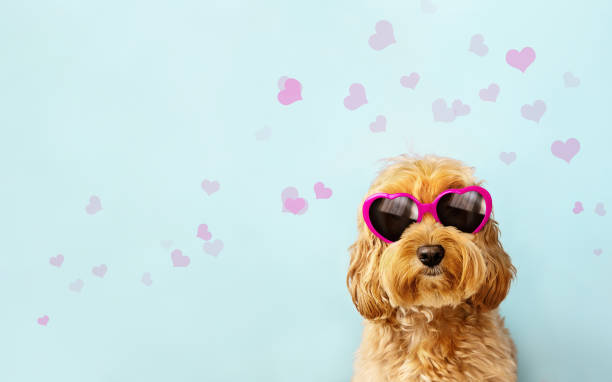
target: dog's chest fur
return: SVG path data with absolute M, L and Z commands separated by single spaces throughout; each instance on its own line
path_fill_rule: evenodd
M 384 322 L 366 321 L 361 346 L 357 354 L 353 382 L 400 382 L 417 381 L 421 382 L 474 381 L 496 381 L 503 382 L 516 381 L 516 353 L 514 345 L 497 310 L 485 313 L 478 313 L 472 310 L 470 306 L 464 305 L 456 308 L 428 309 L 399 310 L 395 318 Z

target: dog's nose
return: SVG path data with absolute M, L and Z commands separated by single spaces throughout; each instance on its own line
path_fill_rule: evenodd
M 425 265 L 429 267 L 433 267 L 439 264 L 442 260 L 445 252 L 444 248 L 440 245 L 425 245 L 417 248 L 417 255 L 420 261 Z

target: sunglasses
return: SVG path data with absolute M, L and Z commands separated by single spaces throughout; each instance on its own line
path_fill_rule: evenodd
M 363 217 L 370 231 L 382 240 L 388 243 L 398 241 L 406 228 L 412 224 L 420 222 L 426 213 L 432 214 L 435 220 L 445 226 L 452 226 L 466 233 L 476 233 L 482 229 L 490 217 L 492 210 L 492 200 L 488 191 L 478 186 L 470 186 L 462 189 L 449 189 L 438 195 L 432 203 L 426 204 L 419 202 L 413 195 L 406 193 L 389 194 L 385 193 L 377 193 L 370 196 L 365 200 L 363 207 Z

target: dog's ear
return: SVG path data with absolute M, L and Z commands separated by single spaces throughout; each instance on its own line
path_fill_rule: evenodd
M 360 233 L 356 242 L 349 247 L 351 257 L 347 277 L 347 285 L 353 301 L 357 309 L 363 317 L 372 320 L 384 319 L 390 317 L 392 310 L 386 294 L 381 287 L 379 269 L 380 257 L 384 249 L 384 244 L 366 229 L 362 228 L 366 225 L 360 220 Z
M 483 251 L 485 258 L 487 268 L 486 275 L 486 279 L 478 291 L 470 299 L 473 305 L 483 311 L 488 311 L 497 308 L 506 296 L 509 290 L 511 282 L 516 273 L 516 268 L 512 265 L 510 257 L 504 250 L 499 239 L 499 229 L 496 221 L 490 219 L 486 224 L 482 231 L 476 234 L 478 240 Z

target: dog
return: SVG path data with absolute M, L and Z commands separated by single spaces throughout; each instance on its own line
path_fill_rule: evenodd
M 365 319 L 361 345 L 356 352 L 352 382 L 442 382 L 473 381 L 508 382 L 517 380 L 516 347 L 497 309 L 508 292 L 517 271 L 500 242 L 498 223 L 493 219 L 491 196 L 474 177 L 473 169 L 456 160 L 432 155 L 421 157 L 401 155 L 389 159 L 372 184 L 358 212 L 358 239 L 349 247 L 350 259 L 346 282 L 355 307 Z

